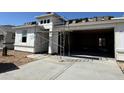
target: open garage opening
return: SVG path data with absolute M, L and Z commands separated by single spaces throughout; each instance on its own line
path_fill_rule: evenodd
M 64 39 L 65 37 L 64 51 L 66 55 L 70 54 L 70 56 L 83 57 L 86 55 L 87 56 L 94 56 L 105 57 L 109 57 L 114 58 L 114 29 L 112 28 L 108 29 L 103 29 L 87 30 L 78 30 L 66 33 Z M 62 36 L 61 38 L 63 38 Z M 60 52 L 60 49 L 59 50 Z

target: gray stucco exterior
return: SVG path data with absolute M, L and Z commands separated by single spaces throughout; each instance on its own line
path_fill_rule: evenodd
M 5 45 L 8 49 L 14 49 L 15 33 L 14 29 L 11 28 L 15 26 L 9 25 L 0 25 L 0 46 L 1 50 Z

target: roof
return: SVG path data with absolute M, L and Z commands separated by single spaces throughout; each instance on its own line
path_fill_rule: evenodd
M 46 17 L 49 17 L 54 16 L 63 20 L 66 20 L 61 16 L 56 13 L 52 12 L 51 13 L 47 13 L 43 15 L 39 16 L 36 16 L 37 20 L 38 19 Z
M 65 30 L 76 29 L 78 28 L 76 27 L 84 27 L 85 29 L 85 26 L 91 26 L 98 25 L 102 25 L 107 24 L 105 25 L 110 24 L 113 26 L 115 26 L 115 24 L 120 23 L 124 23 L 124 19 L 119 20 L 121 19 L 111 19 L 113 20 L 99 21 L 85 22 L 74 23 L 68 24 L 57 26 L 56 25 L 54 29 L 55 31 L 58 30 L 56 31 L 63 29 L 64 27 Z
M 124 23 L 124 19 L 120 20 L 112 20 L 100 21 L 87 22 L 78 23 L 72 24 L 68 24 L 71 25 L 94 25 L 101 24 L 105 24 L 118 23 Z
M 116 18 L 112 18 L 112 20 L 119 20 L 124 19 L 124 17 L 114 17 Z
M 13 29 L 17 29 L 28 28 L 38 27 L 44 29 L 43 26 L 33 25 L 23 25 L 19 26 L 13 27 Z
M 107 21 L 112 19 L 114 17 L 112 16 L 96 16 L 98 17 L 88 18 L 81 18 L 75 19 L 71 19 L 67 21 L 66 20 L 66 24 L 80 23 L 84 22 L 82 23 L 92 22 L 103 21 Z

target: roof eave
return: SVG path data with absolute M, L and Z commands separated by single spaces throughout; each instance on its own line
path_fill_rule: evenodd
M 92 25 L 103 24 L 107 24 L 111 23 L 109 24 L 116 23 L 124 23 L 124 19 L 120 19 L 122 20 L 114 20 L 102 21 L 91 22 L 87 22 L 83 23 L 84 22 L 80 23 L 78 23 L 72 24 L 74 23 L 68 25 L 71 25 L 69 26 L 78 25 Z
M 41 27 L 42 26 L 34 25 L 26 25 L 22 26 L 17 26 L 12 28 L 14 29 L 18 29 L 29 28 L 37 27 Z
M 38 19 L 46 17 L 53 16 L 55 14 L 45 14 L 43 15 L 34 17 Z

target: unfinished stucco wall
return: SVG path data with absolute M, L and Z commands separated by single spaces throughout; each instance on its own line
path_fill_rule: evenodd
M 49 31 L 52 31 L 53 27 L 52 17 L 42 17 L 44 18 L 37 19 L 38 23 L 38 25 L 45 27 L 43 28 L 45 29 L 49 29 Z M 53 53 L 53 49 L 51 48 L 53 48 L 52 43 L 52 33 L 49 33 L 49 42 L 48 53 L 51 54 Z M 40 24 L 41 19 L 42 20 L 46 20 L 49 19 L 50 21 L 50 23 L 42 24 Z
M 34 35 L 35 28 L 28 28 L 26 29 L 20 29 L 16 30 L 15 37 L 15 42 L 14 47 L 15 45 L 14 49 L 16 50 L 23 51 L 31 52 L 35 52 L 34 47 L 35 43 L 34 45 L 35 37 L 35 33 Z M 22 31 L 23 31 L 26 30 L 27 32 L 27 42 L 23 43 L 22 40 Z
M 115 54 L 116 60 L 124 61 L 124 23 L 117 23 L 115 26 Z
M 45 29 L 49 29 L 49 42 L 48 53 L 51 54 L 58 53 L 58 32 L 54 32 L 54 25 L 62 23 L 62 21 L 56 17 L 54 16 L 50 16 L 52 17 L 45 17 L 38 19 L 38 25 L 40 25 L 44 27 Z M 40 21 L 43 20 L 48 20 L 46 19 L 50 19 L 50 23 L 44 24 L 40 24 Z
M 53 49 L 53 53 L 58 53 L 59 39 L 58 41 L 59 37 L 59 32 L 56 32 L 59 30 L 55 31 L 56 25 L 64 24 L 64 20 L 62 19 L 58 19 L 60 18 L 53 17 L 52 22 L 53 20 L 53 27 L 52 32 L 53 30 L 52 37 L 52 43 Z
M 56 32 L 54 32 L 52 36 L 52 43 L 53 49 L 53 53 L 58 53 L 58 45 L 59 47 L 58 42 L 58 33 Z
M 48 52 L 49 38 L 49 34 L 47 33 L 46 33 L 39 32 L 35 33 L 35 53 L 41 53 Z
M 1 39 L 3 40 L 0 40 L 0 48 L 2 48 L 6 45 L 2 43 L 6 43 L 7 48 L 10 49 L 14 49 L 14 44 L 15 38 L 14 37 L 15 31 L 11 28 L 15 26 L 7 25 L 0 25 L 0 35 L 4 37 L 2 38 L 0 38 Z
M 0 49 L 4 48 L 3 47 L 4 40 L 1 38 L 0 39 Z M 4 35 L 2 35 L 0 36 L 4 38 Z
M 14 49 L 14 43 L 15 39 L 14 34 L 16 33 L 11 32 L 7 32 L 6 34 L 5 41 L 7 44 L 6 43 L 7 48 L 12 49 Z

